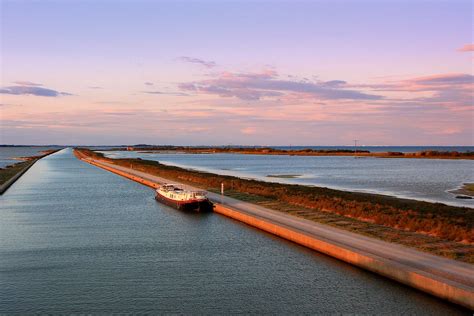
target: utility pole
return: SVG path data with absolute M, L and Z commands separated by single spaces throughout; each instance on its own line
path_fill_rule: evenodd
M 355 147 L 354 152 L 354 156 L 357 157 L 357 141 L 359 140 L 354 140 L 354 149 Z

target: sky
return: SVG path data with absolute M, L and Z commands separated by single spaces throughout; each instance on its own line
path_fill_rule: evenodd
M 222 145 L 352 145 L 355 138 L 363 145 L 474 145 L 473 70 L 473 46 L 472 2 L 468 0 L 424 1 L 419 0 L 219 1 L 70 0 L 16 1 L 0 0 L 0 53 L 1 71 L 0 94 L 0 144 L 63 144 L 96 145 L 135 144 Z

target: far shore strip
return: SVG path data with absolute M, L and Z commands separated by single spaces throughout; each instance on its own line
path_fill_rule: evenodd
M 352 150 L 346 149 L 342 150 L 323 150 L 311 149 L 289 150 L 269 148 L 228 148 L 212 147 L 208 148 L 175 146 L 167 147 L 154 147 L 148 148 L 144 147 L 134 147 L 130 146 L 126 148 L 114 148 L 103 151 L 117 150 L 120 151 L 136 151 L 142 153 L 168 153 L 172 152 L 194 154 L 242 154 L 265 155 L 278 155 L 301 156 L 345 156 L 381 158 L 400 158 L 423 159 L 461 159 L 474 160 L 474 152 L 440 151 L 429 150 L 416 152 L 371 152 L 363 149 L 359 150 Z
M 269 175 L 267 175 L 267 177 L 278 178 L 296 178 L 301 177 L 301 175 L 291 174 L 280 174 L 282 175 L 274 174 L 276 175 L 271 174 Z

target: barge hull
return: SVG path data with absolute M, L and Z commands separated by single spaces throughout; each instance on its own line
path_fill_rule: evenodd
M 185 211 L 204 212 L 211 212 L 213 209 L 213 205 L 210 201 L 206 200 L 202 201 L 183 202 L 175 201 L 168 199 L 157 194 L 155 197 L 156 200 L 164 204 L 179 210 Z

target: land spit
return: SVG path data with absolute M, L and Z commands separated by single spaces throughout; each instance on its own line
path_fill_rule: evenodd
M 208 196 L 216 204 L 215 212 L 242 222 L 351 264 L 389 278 L 464 307 L 474 310 L 474 277 L 472 265 L 424 253 L 399 245 L 378 240 L 317 223 L 218 194 L 209 192 Z M 153 188 L 157 188 L 163 183 L 169 182 L 169 180 L 126 167 L 91 158 L 75 150 L 76 156 L 83 161 Z M 195 189 L 184 184 L 184 188 Z

